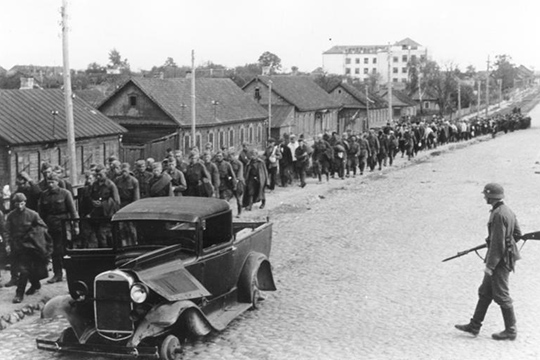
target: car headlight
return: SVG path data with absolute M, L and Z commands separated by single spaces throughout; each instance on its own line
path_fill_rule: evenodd
M 130 294 L 132 301 L 139 304 L 144 302 L 147 299 L 149 291 L 146 285 L 145 285 L 141 283 L 136 283 L 131 287 Z

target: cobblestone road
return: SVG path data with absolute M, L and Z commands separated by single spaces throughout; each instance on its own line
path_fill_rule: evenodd
M 533 172 L 540 148 L 540 106 L 532 111 L 533 129 L 512 133 L 436 156 L 427 157 L 417 165 L 348 180 L 318 198 L 319 187 L 308 185 L 310 196 L 317 198 L 305 206 L 306 197 L 283 196 L 279 205 L 288 212 L 274 212 L 274 238 L 272 259 L 278 291 L 269 294 L 261 309 L 248 312 L 223 332 L 186 346 L 184 359 L 261 359 L 265 360 L 300 359 L 540 359 L 540 326 L 540 242 L 529 241 L 522 251 L 523 259 L 518 263 L 517 272 L 511 276 L 511 290 L 515 303 L 519 335 L 515 342 L 498 342 L 491 340 L 491 333 L 504 329 L 498 306 L 491 305 L 481 334 L 475 338 L 454 329 L 453 324 L 468 322 L 476 303 L 477 289 L 483 275 L 483 263 L 473 254 L 445 263 L 440 260 L 459 251 L 483 243 L 489 211 L 480 193 L 485 183 L 495 181 L 502 183 L 507 192 L 507 202 L 516 213 L 524 232 L 540 230 L 540 175 Z M 34 320 L 15 325 L 0 333 L 0 359 L 47 359 L 60 357 L 33 349 L 35 337 L 58 332 L 64 325 L 57 321 L 46 323 Z M 80 359 L 85 357 L 67 355 L 61 359 Z

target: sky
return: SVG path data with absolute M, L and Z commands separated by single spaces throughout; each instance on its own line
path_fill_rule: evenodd
M 540 0 L 370 0 L 334 0 L 330 1 L 284 0 L 261 1 L 244 0 L 68 0 L 69 60 L 71 69 L 86 69 L 91 62 L 107 65 L 109 51 L 115 47 L 130 64 L 132 70 L 147 70 L 163 64 L 168 57 L 172 57 L 178 65 L 191 65 L 191 51 L 195 51 L 195 65 L 208 62 L 233 67 L 256 62 L 262 53 L 269 51 L 281 58 L 283 70 L 296 66 L 302 71 L 311 71 L 322 65 L 322 53 L 336 45 L 383 45 L 396 42 L 408 37 L 428 48 L 429 56 L 440 64 L 458 65 L 463 72 L 470 64 L 478 70 L 486 70 L 488 57 L 493 61 L 496 55 L 509 54 L 514 65 L 524 65 L 531 69 L 540 70 L 540 47 L 536 43 L 540 38 Z M 15 65 L 62 66 L 61 0 L 0 0 L 0 66 L 8 70 Z

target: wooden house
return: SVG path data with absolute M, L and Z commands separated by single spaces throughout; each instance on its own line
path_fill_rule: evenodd
M 374 94 L 368 94 L 347 83 L 339 82 L 329 90 L 329 94 L 333 99 L 341 104 L 341 109 L 338 116 L 338 133 L 349 131 L 355 133 L 363 132 L 371 128 L 383 127 L 388 121 L 388 107 L 385 101 Z
M 14 186 L 17 172 L 26 171 L 35 181 L 40 180 L 41 175 L 39 170 L 41 162 L 48 162 L 54 165 L 60 165 L 69 171 L 70 167 L 67 148 L 67 129 L 63 91 L 59 89 L 42 90 L 37 88 L 26 90 L 0 90 L 0 178 L 1 184 Z M 84 172 L 91 163 L 106 164 L 106 158 L 112 155 L 118 156 L 119 143 L 121 136 L 126 130 L 112 121 L 80 98 L 74 97 L 73 102 L 73 111 L 76 145 L 77 183 L 82 182 Z
M 146 145 L 165 139 L 168 147 L 188 152 L 192 143 L 192 82 L 190 78 L 131 78 L 105 99 L 97 108 L 107 116 L 126 128 L 128 132 L 123 138 L 124 159 L 131 160 L 141 157 L 149 157 L 160 158 L 164 156 L 164 151 L 157 153 Z M 195 83 L 195 120 L 196 134 L 195 145 L 202 150 L 209 142 L 215 150 L 223 146 L 240 148 L 242 143 L 246 142 L 261 149 L 266 135 L 265 125 L 268 116 L 265 110 L 246 94 L 229 78 L 197 78 Z
M 307 139 L 327 130 L 333 131 L 338 128 L 338 115 L 341 105 L 331 98 L 329 94 L 320 87 L 308 76 L 258 76 L 243 86 L 243 90 L 247 93 L 271 114 L 271 136 L 278 139 L 285 133 L 303 134 Z

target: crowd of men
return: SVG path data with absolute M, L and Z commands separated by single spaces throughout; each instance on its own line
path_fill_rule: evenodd
M 260 202 L 261 210 L 266 205 L 265 190 L 274 191 L 276 186 L 285 187 L 296 184 L 302 188 L 306 186 L 306 176 L 311 176 L 320 181 L 348 177 L 392 165 L 396 156 L 412 159 L 420 150 L 435 148 L 441 144 L 466 140 L 479 135 L 495 134 L 499 131 L 511 131 L 530 126 L 530 118 L 524 118 L 516 107 L 511 113 L 484 119 L 475 118 L 469 121 L 449 122 L 437 116 L 420 122 L 406 119 L 398 123 L 356 134 L 350 131 L 340 134 L 328 131 L 317 135 L 308 144 L 303 135 L 285 134 L 278 140 L 270 138 L 262 153 L 245 143 L 238 154 L 234 148 L 223 148 L 215 152 L 209 143 L 202 152 L 195 148 L 185 158 L 182 151 L 168 149 L 163 159 L 156 160 L 152 158 L 136 160 L 135 164 L 122 163 L 114 156 L 109 157 L 106 165 L 92 164 L 86 172 L 84 185 L 75 194 L 72 185 L 66 180 L 62 167 L 41 163 L 41 181 L 36 182 L 24 171 L 17 174 L 15 190 L 5 210 L 7 216 L 0 216 L 0 232 L 3 236 L 3 255 L 1 260 L 4 264 L 8 254 L 11 264 L 11 280 L 3 286 L 17 286 L 14 302 L 21 302 L 24 295 L 32 295 L 41 288 L 40 280 L 48 276 L 47 265 L 50 257 L 54 274 L 46 283 L 62 282 L 63 236 L 71 236 L 76 247 L 105 247 L 110 245 L 112 233 L 108 220 L 121 208 L 135 201 L 148 197 L 178 196 L 213 197 L 228 201 L 235 200 L 238 216 L 245 210 L 251 210 L 253 205 Z M 68 229 L 65 220 L 77 218 L 95 220 L 77 223 Z M 32 286 L 26 291 L 27 282 Z

